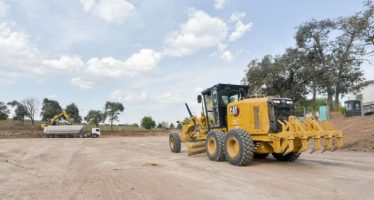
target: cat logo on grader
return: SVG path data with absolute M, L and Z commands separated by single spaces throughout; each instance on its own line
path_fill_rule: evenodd
M 234 165 L 241 166 L 248 165 L 253 158 L 265 158 L 271 153 L 277 160 L 284 161 L 294 161 L 298 158 L 300 154 L 308 149 L 308 141 L 313 140 L 313 148 L 311 153 L 319 150 L 326 151 L 332 151 L 343 148 L 343 139 L 342 132 L 335 129 L 330 122 L 321 122 L 316 120 L 312 117 L 306 117 L 301 121 L 293 115 L 294 111 L 293 100 L 286 98 L 265 97 L 257 98 L 246 98 L 248 91 L 248 87 L 241 85 L 219 84 L 205 90 L 198 97 L 198 102 L 202 104 L 202 112 L 201 117 L 193 116 L 187 104 L 185 104 L 190 115 L 190 120 L 183 122 L 181 137 L 176 132 L 169 135 L 169 144 L 172 152 L 177 153 L 181 151 L 181 143 L 186 143 L 188 151 L 188 155 L 192 155 L 206 152 L 210 160 L 215 161 L 221 161 L 225 160 Z M 326 145 L 323 149 L 320 141 L 322 138 L 326 140 Z

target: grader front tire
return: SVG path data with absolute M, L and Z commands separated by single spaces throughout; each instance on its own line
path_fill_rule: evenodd
M 206 141 L 206 153 L 210 160 L 215 161 L 224 161 L 225 159 L 225 147 L 224 149 L 225 143 L 225 135 L 222 131 L 214 130 L 213 130 L 208 133 Z
M 276 153 L 272 153 L 273 156 L 276 160 L 286 162 L 293 162 L 297 160 L 301 153 L 298 153 L 292 152 L 286 155 L 284 155 Z
M 179 153 L 181 150 L 181 141 L 180 137 L 178 133 L 171 133 L 169 136 L 169 144 L 170 148 L 173 153 Z
M 255 146 L 253 141 L 250 136 L 245 130 L 241 129 L 231 129 L 227 134 L 225 142 L 225 155 L 228 162 L 233 165 L 240 166 L 244 166 L 249 164 L 253 159 L 255 150 Z

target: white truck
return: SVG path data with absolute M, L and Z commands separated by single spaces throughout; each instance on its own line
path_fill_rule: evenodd
M 70 137 L 94 137 L 92 138 L 100 137 L 101 135 L 100 128 L 92 128 L 90 133 L 85 133 L 82 131 L 83 127 L 83 125 L 57 125 L 55 126 L 46 126 L 43 128 L 43 132 L 46 136 L 47 138 L 51 138 Z

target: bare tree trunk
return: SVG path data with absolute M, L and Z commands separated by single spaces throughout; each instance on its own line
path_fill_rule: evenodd
M 316 100 L 317 101 L 316 97 L 317 93 L 317 89 L 316 84 L 313 80 L 312 89 L 312 95 L 313 93 L 312 102 L 312 115 L 315 116 L 316 116 L 316 110 L 317 104 Z
M 335 111 L 339 111 L 340 103 L 339 99 L 340 93 L 339 94 L 338 89 L 335 94 L 335 101 L 334 105 L 335 107 Z
M 332 89 L 328 89 L 327 94 L 327 104 L 329 108 L 329 112 L 333 112 L 334 111 L 333 100 L 333 94 L 331 90 Z

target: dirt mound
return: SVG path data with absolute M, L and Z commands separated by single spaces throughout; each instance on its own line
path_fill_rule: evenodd
M 336 116 L 332 116 L 331 120 L 336 128 L 342 130 L 344 137 L 345 148 L 348 150 L 370 152 L 374 152 L 374 116 L 367 116 L 347 117 L 343 117 L 338 115 Z

